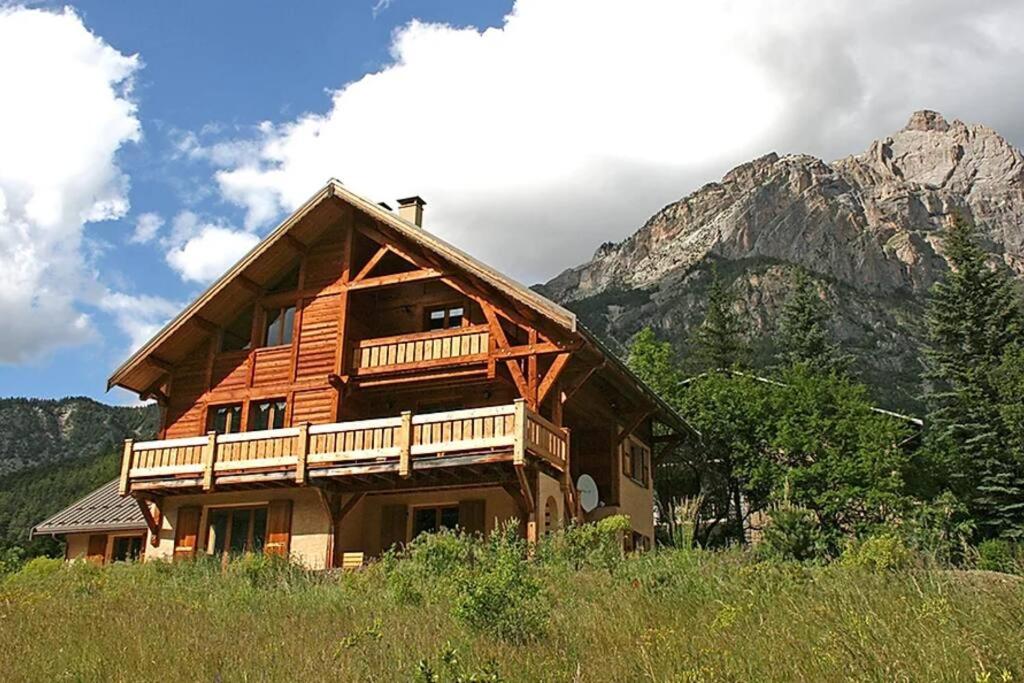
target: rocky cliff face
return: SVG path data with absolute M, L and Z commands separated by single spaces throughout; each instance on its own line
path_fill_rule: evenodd
M 613 341 L 623 343 L 643 325 L 651 325 L 685 349 L 685 337 L 703 319 L 703 294 L 709 280 L 708 264 L 716 260 L 751 320 L 751 337 L 766 362 L 780 303 L 785 297 L 790 271 L 798 266 L 815 275 L 836 313 L 835 333 L 859 360 L 858 368 L 870 383 L 887 389 L 878 398 L 888 404 L 912 407 L 918 388 L 915 348 L 921 336 L 920 315 L 928 289 L 947 267 L 938 237 L 957 211 L 980 226 L 989 250 L 1024 279 L 1024 157 L 992 128 L 945 119 L 934 111 L 915 112 L 904 130 L 872 143 L 865 152 L 830 163 L 805 155 L 767 155 L 733 169 L 719 183 L 712 183 L 658 212 L 636 233 L 619 244 L 604 244 L 589 263 L 567 270 L 540 288 L 544 293 L 578 311 L 589 328 Z

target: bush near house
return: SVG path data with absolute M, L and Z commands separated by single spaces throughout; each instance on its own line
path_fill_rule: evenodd
M 928 562 L 890 561 L 912 551 L 889 539 L 865 544 L 845 561 L 828 564 L 765 560 L 748 550 L 663 549 L 627 556 L 610 544 L 616 522 L 597 527 L 572 528 L 549 537 L 531 552 L 510 533 L 482 540 L 449 533 L 421 537 L 408 548 L 357 572 L 313 573 L 277 558 L 244 557 L 222 569 L 218 562 L 116 564 L 101 568 L 39 557 L 1 580 L 0 663 L 6 680 L 177 680 L 560 681 L 1024 680 L 1024 581 L 1013 575 L 925 568 Z

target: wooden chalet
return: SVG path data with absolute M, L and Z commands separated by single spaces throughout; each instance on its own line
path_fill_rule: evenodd
M 684 436 L 685 423 L 578 323 L 575 315 L 451 246 L 422 227 L 423 201 L 417 197 L 401 200 L 397 212 L 358 196 L 333 179 L 113 373 L 108 382 L 160 403 L 162 418 L 158 440 L 125 443 L 118 493 L 134 501 L 147 529 L 146 559 L 259 551 L 288 554 L 312 568 L 351 566 L 426 531 L 454 526 L 482 534 L 515 517 L 529 540 L 570 520 L 590 520 L 622 512 L 632 519 L 633 533 L 625 543 L 646 548 L 653 540 L 652 447 L 669 448 Z M 584 513 L 574 483 L 586 473 L 598 486 L 600 506 Z

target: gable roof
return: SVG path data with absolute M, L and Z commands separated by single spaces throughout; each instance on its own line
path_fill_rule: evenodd
M 626 367 L 624 363 L 591 333 L 579 324 L 574 313 L 493 268 L 419 226 L 405 220 L 386 208 L 351 191 L 334 178 L 282 222 L 231 268 L 125 361 L 109 378 L 107 387 L 121 386 L 141 394 L 153 382 L 158 380 L 162 371 L 157 367 L 146 370 L 146 359 L 154 356 L 174 335 L 208 306 L 215 306 L 218 297 L 226 297 L 232 284 L 242 278 L 248 269 L 253 269 L 302 224 L 303 219 L 321 210 L 334 198 L 393 230 L 401 237 L 437 255 L 456 269 L 467 273 L 485 283 L 513 301 L 529 309 L 569 333 L 580 336 L 603 354 L 614 374 L 644 395 L 657 406 L 663 421 L 677 429 L 690 430 L 680 416 Z
M 32 536 L 57 534 L 135 530 L 144 531 L 148 527 L 135 499 L 129 497 L 120 497 L 118 490 L 118 480 L 113 480 L 37 525 L 31 531 Z

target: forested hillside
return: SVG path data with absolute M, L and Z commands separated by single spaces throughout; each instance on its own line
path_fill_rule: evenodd
M 153 435 L 157 426 L 158 412 L 156 406 L 134 407 L 109 406 L 82 396 L 57 400 L 43 400 L 18 398 L 0 399 L 0 550 L 18 545 L 39 552 L 54 550 L 57 544 L 50 539 L 39 539 L 29 544 L 28 534 L 33 525 L 116 476 L 122 443 L 126 437 L 143 438 Z

